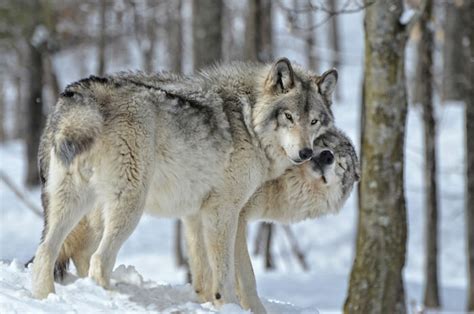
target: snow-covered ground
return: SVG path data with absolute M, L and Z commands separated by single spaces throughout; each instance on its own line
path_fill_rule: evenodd
M 57 293 L 42 301 L 32 300 L 30 292 L 30 270 L 21 267 L 34 253 L 41 234 L 42 220 L 26 208 L 4 184 L 0 181 L 0 261 L 0 312 L 64 312 L 116 311 L 205 312 L 217 310 L 209 304 L 199 304 L 189 285 L 185 285 L 185 271 L 175 266 L 172 246 L 174 221 L 145 216 L 120 251 L 114 274 L 115 285 L 113 291 L 105 291 L 89 280 L 70 277 L 66 285 L 56 285 Z M 341 311 L 345 298 L 354 253 L 355 229 L 357 222 L 356 198 L 353 194 L 339 215 L 296 224 L 292 228 L 307 258 L 310 268 L 308 272 L 302 271 L 295 261 L 282 228 L 275 227 L 274 255 L 277 268 L 271 272 L 264 272 L 261 257 L 253 257 L 259 292 L 271 313 L 306 312 L 310 313 Z M 436 105 L 439 126 L 438 147 L 440 224 L 440 278 L 442 310 L 448 312 L 461 311 L 465 308 L 466 287 L 467 283 L 464 226 L 464 131 L 463 106 L 444 106 Z M 408 305 L 420 305 L 422 300 L 424 251 L 423 166 L 423 155 L 421 114 L 418 109 L 410 108 L 407 124 L 405 181 L 409 231 L 407 259 L 404 274 Z M 342 16 L 342 62 L 338 88 L 341 98 L 334 107 L 336 124 L 348 133 L 358 147 L 358 127 L 363 48 L 362 14 Z M 8 142 L 0 146 L 0 170 L 7 174 L 20 186 L 24 177 L 24 145 L 20 142 Z M 74 60 L 79 57 L 93 60 L 94 50 L 63 53 L 57 56 L 54 61 L 60 71 L 58 75 L 62 84 L 76 80 L 94 69 L 92 62 L 79 70 Z M 288 36 L 283 30 L 274 35 L 279 55 L 286 55 L 302 63 L 301 46 L 286 43 Z M 331 52 L 318 43 L 322 69 L 329 68 Z M 111 64 L 110 71 L 125 69 L 123 59 Z M 28 191 L 29 198 L 39 205 L 39 190 Z M 228 313 L 242 311 L 238 306 L 228 305 L 221 310 Z M 132 53 L 132 62 L 125 68 L 137 68 L 139 57 Z M 255 224 L 250 227 L 249 240 L 255 237 Z M 324 39 L 324 26 L 318 36 L 318 42 Z M 283 25 L 282 17 L 277 15 L 277 25 Z

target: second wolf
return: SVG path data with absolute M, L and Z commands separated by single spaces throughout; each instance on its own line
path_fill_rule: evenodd
M 100 214 L 103 230 L 97 237 L 101 239 L 93 252 L 84 252 L 73 259 L 81 276 L 88 275 L 106 288 L 119 249 L 135 228 L 145 208 L 150 208 L 159 216 L 184 218 L 189 242 L 198 241 L 205 246 L 212 272 L 212 293 L 215 304 L 237 303 L 235 292 L 234 247 L 240 211 L 253 193 L 265 182 L 279 176 L 292 165 L 301 163 L 312 157 L 313 140 L 332 125 L 331 97 L 338 76 L 334 70 L 317 76 L 291 64 L 287 59 L 281 59 L 272 65 L 238 64 L 211 69 L 192 77 L 179 77 L 172 75 L 123 74 L 101 78 L 92 77 L 67 86 L 50 116 L 41 141 L 39 157 L 45 223 L 42 240 L 37 250 L 33 265 L 33 295 L 41 299 L 54 291 L 53 273 L 63 242 L 83 217 L 96 208 Z M 202 291 L 201 283 L 199 279 L 192 281 L 195 288 Z M 203 238 L 195 237 L 202 227 Z
M 236 274 L 241 305 L 246 309 L 250 309 L 255 313 L 265 313 L 265 309 L 258 296 L 255 279 L 247 247 L 246 236 L 246 226 L 248 220 L 262 220 L 287 224 L 299 222 L 306 219 L 313 219 L 329 213 L 337 213 L 342 207 L 352 191 L 354 184 L 360 179 L 360 170 L 357 156 L 351 141 L 343 132 L 336 128 L 331 128 L 315 140 L 314 147 L 314 155 L 310 162 L 289 169 L 281 176 L 264 184 L 254 194 L 241 212 L 237 234 L 235 251 L 236 265 Z M 205 267 L 198 270 L 198 275 L 207 278 L 211 277 L 205 263 L 199 263 Z M 211 301 L 211 292 L 209 284 L 205 289 L 205 301 Z M 199 250 L 204 254 L 189 257 L 193 259 L 206 260 L 205 251 Z

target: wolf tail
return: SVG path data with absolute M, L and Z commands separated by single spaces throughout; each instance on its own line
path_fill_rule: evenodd
M 86 94 L 92 91 L 82 88 L 79 89 L 74 85 L 69 87 L 63 92 L 56 108 L 57 121 L 56 130 L 53 141 L 56 154 L 67 168 L 77 155 L 89 150 L 93 144 L 96 138 L 100 135 L 103 125 L 103 117 L 98 108 L 97 102 L 96 98 Z

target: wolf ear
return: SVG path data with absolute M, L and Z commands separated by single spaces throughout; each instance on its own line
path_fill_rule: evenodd
M 274 63 L 265 81 L 265 89 L 274 93 L 286 93 L 290 89 L 294 87 L 294 72 L 290 62 L 287 58 L 281 58 Z
M 329 99 L 333 98 L 332 97 L 333 92 L 334 92 L 338 77 L 338 73 L 336 69 L 332 69 L 323 73 L 321 76 L 317 78 L 316 82 L 319 88 L 319 92 L 324 96 L 325 96 Z

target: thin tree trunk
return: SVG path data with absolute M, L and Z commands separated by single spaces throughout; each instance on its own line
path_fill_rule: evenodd
M 264 223 L 263 226 L 265 231 L 264 234 L 264 238 L 265 240 L 264 244 L 264 248 L 265 256 L 264 254 L 265 268 L 267 270 L 271 270 L 275 268 L 273 258 L 271 253 L 272 241 L 273 228 L 272 224 L 268 223 Z
M 181 220 L 177 220 L 175 224 L 175 232 L 174 243 L 175 251 L 176 263 L 178 267 L 184 266 L 186 263 L 186 261 L 184 257 L 182 243 L 182 224 Z
M 4 93 L 3 80 L 0 80 L 0 142 L 4 142 L 7 138 L 5 123 L 5 102 Z
M 466 115 L 465 120 L 466 126 L 467 170 L 466 178 L 467 182 L 467 187 L 466 191 L 467 195 L 466 200 L 466 221 L 467 245 L 468 267 L 468 311 L 474 311 L 474 102 L 473 104 L 474 96 L 474 88 L 471 87 L 470 91 L 470 95 L 465 104 L 466 108 Z M 471 58 L 474 58 L 474 51 L 473 46 L 474 40 L 471 43 Z M 471 63 L 471 77 L 473 77 L 474 70 L 472 60 Z
M 307 62 L 309 69 L 318 73 L 318 59 L 316 58 L 316 54 L 315 50 L 316 46 L 316 33 L 313 27 L 314 23 L 314 14 L 313 10 L 309 10 L 305 14 L 305 25 L 307 29 L 305 32 L 305 46 Z
M 58 97 L 60 93 L 60 86 L 51 56 L 50 54 L 45 54 L 44 58 L 48 84 L 52 93 L 53 97 Z
M 24 139 L 25 135 L 26 123 L 25 124 L 26 105 L 23 94 L 24 89 L 21 77 L 17 76 L 14 81 L 15 85 L 16 94 L 14 110 L 14 121 L 15 119 L 13 134 L 13 139 Z
M 222 60 L 222 20 L 223 5 L 222 1 L 208 0 L 193 0 L 193 51 L 194 69 L 197 70 Z
M 42 130 L 43 114 L 43 99 L 42 95 L 43 79 L 43 61 L 41 48 L 30 43 L 28 44 L 30 55 L 30 64 L 28 70 L 29 80 L 28 111 L 28 121 L 26 138 L 27 158 L 27 164 L 26 185 L 31 187 L 39 184 L 39 178 L 37 164 L 37 157 L 40 135 Z
M 407 232 L 403 174 L 404 162 L 404 141 L 407 105 L 404 69 L 404 51 L 407 38 L 406 29 L 399 22 L 403 9 L 403 0 L 376 1 L 366 9 L 364 24 L 365 28 L 365 130 L 361 145 L 364 153 L 362 179 L 360 183 L 361 193 L 358 224 L 356 255 L 351 274 L 348 296 L 344 308 L 345 313 L 406 313 L 402 272 L 405 262 Z
M 434 116 L 433 101 L 433 62 L 432 55 L 434 44 L 433 31 L 429 28 L 432 18 L 432 0 L 427 0 L 424 11 L 420 19 L 419 25 L 421 34 L 421 38 L 418 44 L 418 55 L 416 89 L 416 97 L 422 106 L 423 114 L 424 139 L 425 161 L 425 211 L 426 215 L 425 236 L 425 272 L 424 305 L 428 308 L 437 308 L 440 306 L 438 277 L 438 206 L 436 152 L 436 124 Z
M 332 67 L 338 69 L 339 69 L 340 65 L 340 44 L 339 35 L 338 16 L 336 13 L 330 20 L 330 46 L 334 52 L 332 58 Z M 332 12 L 337 12 L 338 8 L 337 6 L 338 0 L 328 0 L 328 4 L 329 8 Z M 340 100 L 340 93 L 338 88 L 335 93 L 336 100 Z
M 170 70 L 179 73 L 183 72 L 182 71 L 183 49 L 183 42 L 182 19 L 181 13 L 182 9 L 182 0 L 175 0 L 173 1 L 169 1 L 168 6 L 168 40 L 169 62 Z
M 255 61 L 268 62 L 272 60 L 273 56 L 272 24 L 272 2 L 269 0 L 249 0 L 248 5 L 248 10 L 246 24 L 245 59 Z
M 443 100 L 456 100 L 460 101 L 464 100 L 463 94 L 465 95 L 463 89 L 466 85 L 464 80 L 468 79 L 464 75 L 466 65 L 464 61 L 463 54 L 465 50 L 461 35 L 467 27 L 472 29 L 472 25 L 469 24 L 472 17 L 465 19 L 462 18 L 465 13 L 470 1 L 446 1 L 446 18 L 444 42 L 443 55 L 443 73 L 442 96 Z
M 466 70 L 468 80 L 465 81 L 466 85 L 465 92 L 465 116 L 466 132 L 465 136 L 466 140 L 466 188 L 466 224 L 467 244 L 468 284 L 467 311 L 474 311 L 474 89 L 472 85 L 474 74 L 474 43 L 474 33 L 472 29 L 466 28 L 463 36 L 470 41 L 470 47 L 466 52 L 467 60 L 470 60 L 468 67 L 466 64 Z M 474 2 L 471 1 L 464 17 L 468 19 L 474 15 Z
M 106 28 L 107 26 L 106 16 L 107 10 L 107 0 L 100 0 L 99 12 L 100 16 L 99 15 L 100 20 L 99 25 L 100 29 L 99 33 L 98 52 L 98 64 L 97 73 L 99 76 L 103 76 L 105 74 L 106 68 L 105 52 L 106 48 L 107 32 Z
M 146 31 L 147 42 L 144 48 L 143 54 L 144 58 L 143 57 L 144 63 L 144 70 L 150 73 L 155 70 L 154 63 L 154 59 L 155 55 L 158 32 L 157 14 L 158 12 L 157 7 L 157 3 L 153 1 L 149 0 L 147 2 L 147 9 L 151 11 L 150 15 L 147 14 L 145 28 L 146 28 L 145 33 Z

